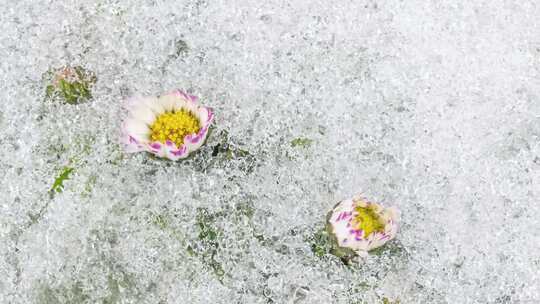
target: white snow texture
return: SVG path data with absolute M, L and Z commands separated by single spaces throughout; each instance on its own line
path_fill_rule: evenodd
M 540 6 L 538 1 L 384 1 L 128 0 L 0 0 L 0 303 L 369 303 L 526 303 L 540 303 Z M 206 144 L 189 159 L 175 162 L 155 158 L 146 153 L 126 154 L 118 143 L 126 98 L 136 95 L 157 95 L 178 88 L 200 97 L 201 104 L 213 108 L 216 118 Z M 357 194 L 401 210 L 401 226 L 397 238 L 377 252 L 349 264 L 325 250 L 316 236 L 324 227 L 325 215 L 337 202 Z M 90 100 L 74 105 L 46 98 L 45 72 L 65 66 L 81 66 L 97 76 Z M 68 168 L 74 169 L 61 186 L 51 192 L 54 182 Z

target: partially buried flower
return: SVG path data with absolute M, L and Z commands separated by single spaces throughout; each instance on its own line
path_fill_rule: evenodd
M 342 201 L 335 206 L 332 211 L 328 214 L 327 223 L 328 232 L 333 236 L 339 251 L 346 253 L 351 251 L 360 256 L 366 256 L 368 251 L 381 246 L 396 236 L 398 228 L 398 211 L 394 208 L 386 208 L 376 203 L 370 202 L 360 197 L 354 197 L 354 198 Z
M 146 151 L 158 156 L 174 160 L 185 158 L 192 152 L 200 148 L 204 142 L 214 116 L 210 108 L 200 106 L 197 102 L 197 97 L 178 90 L 158 97 L 135 97 L 128 100 L 129 117 L 123 122 L 122 133 L 122 141 L 128 153 Z
M 46 87 L 46 97 L 50 99 L 55 99 L 57 98 L 68 104 L 78 104 L 86 101 L 92 98 L 91 90 L 97 79 L 94 73 L 79 66 L 71 67 L 70 66 L 50 70 L 44 74 L 45 83 L 46 82 L 50 84 Z

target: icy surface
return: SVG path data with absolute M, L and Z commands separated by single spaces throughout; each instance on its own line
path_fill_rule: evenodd
M 397 1 L 248 1 L 104 0 L 68 1 L 0 0 L 0 303 L 398 303 L 540 303 L 540 288 L 540 10 L 537 1 Z M 123 99 L 134 94 L 155 94 L 183 87 L 216 110 L 216 124 L 203 150 L 183 163 L 155 159 L 146 154 L 125 155 L 118 144 Z M 314 235 L 321 229 L 326 212 L 338 201 L 358 193 L 402 211 L 402 230 L 391 247 L 349 267 L 333 256 L 312 251 Z M 43 73 L 67 65 L 84 67 L 97 75 L 91 101 L 75 105 L 46 101 Z M 67 168 L 74 168 L 60 191 L 49 190 Z

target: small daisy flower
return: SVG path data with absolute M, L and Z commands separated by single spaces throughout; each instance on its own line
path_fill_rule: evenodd
M 92 97 L 91 90 L 97 79 L 94 73 L 79 66 L 72 67 L 68 66 L 57 69 L 50 70 L 43 75 L 45 82 L 50 84 L 46 88 L 46 97 L 50 99 L 59 99 L 68 104 L 78 104 L 91 99 Z
M 394 208 L 385 208 L 379 204 L 368 201 L 360 197 L 354 197 L 354 198 L 342 201 L 335 206 L 328 216 L 328 225 L 329 231 L 335 238 L 336 244 L 341 248 L 350 249 L 360 256 L 367 256 L 367 252 L 383 245 L 396 236 L 398 228 L 398 211 Z
M 127 107 L 129 111 L 129 115 L 122 125 L 122 143 L 128 153 L 145 151 L 160 157 L 176 160 L 184 158 L 201 147 L 205 140 L 214 116 L 210 108 L 202 106 L 197 103 L 197 97 L 178 90 L 158 97 L 134 97 L 128 100 Z

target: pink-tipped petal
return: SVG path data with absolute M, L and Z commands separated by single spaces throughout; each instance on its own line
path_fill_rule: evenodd
M 175 161 L 179 159 L 187 157 L 189 152 L 185 146 L 186 145 L 182 145 L 179 149 L 175 143 L 169 140 L 167 140 L 163 146 L 164 152 L 164 157 L 169 159 Z
M 123 133 L 133 137 L 139 141 L 143 141 L 147 138 L 150 133 L 150 131 L 147 125 L 140 121 L 135 119 L 127 119 L 124 123 L 122 127 L 122 129 Z
M 205 140 L 208 133 L 208 128 L 203 128 L 196 134 L 192 134 L 185 136 L 184 141 L 184 143 L 187 147 L 190 152 L 194 151 L 201 147 Z
M 198 99 L 198 97 L 187 93 L 181 90 L 176 90 L 175 93 L 179 96 L 183 98 L 188 101 L 192 102 L 193 103 L 197 103 Z
M 166 155 L 166 145 L 163 144 L 159 142 L 149 142 L 147 145 L 147 151 L 159 157 L 165 157 Z
M 168 151 L 169 158 L 175 160 L 185 158 L 188 156 L 189 152 L 186 146 L 184 145 L 183 144 L 180 148 L 176 149 L 172 149 Z
M 209 119 L 209 115 L 210 113 L 208 108 L 204 107 L 200 107 L 197 112 L 196 114 L 199 120 L 201 125 L 204 127 L 207 123 Z
M 207 127 L 213 122 L 214 116 L 212 109 L 211 109 L 207 107 L 200 107 L 198 110 L 198 116 L 203 127 Z
M 140 152 L 144 150 L 143 145 L 136 139 L 132 136 L 124 134 L 121 138 L 121 143 L 127 153 L 131 153 Z

